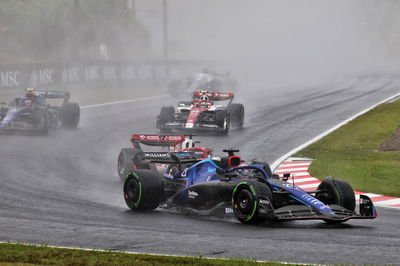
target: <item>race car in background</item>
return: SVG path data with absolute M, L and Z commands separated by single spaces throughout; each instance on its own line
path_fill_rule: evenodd
M 34 132 L 40 134 L 48 134 L 50 128 L 55 128 L 59 123 L 66 128 L 75 128 L 78 126 L 80 119 L 80 109 L 78 104 L 76 103 L 69 102 L 70 95 L 68 92 L 56 91 L 40 91 L 36 92 L 33 92 L 35 97 L 20 97 L 13 100 L 6 106 L 0 107 L 0 133 L 9 133 L 19 131 L 23 131 Z M 51 105 L 46 103 L 46 99 L 61 99 L 63 100 L 60 106 Z
M 202 90 L 204 91 L 197 91 L 192 93 L 192 101 L 180 101 L 175 109 L 173 106 L 166 106 L 162 107 L 159 115 L 157 116 L 156 127 L 162 131 L 175 130 L 194 131 L 212 131 L 223 135 L 227 135 L 231 125 L 239 128 L 243 127 L 244 119 L 244 108 L 243 104 L 237 103 L 232 103 L 234 97 L 234 93 L 218 93 Z
M 238 84 L 237 80 L 232 78 L 229 71 L 223 72 L 210 71 L 209 69 L 205 68 L 202 72 L 197 74 L 193 77 L 188 78 L 185 82 L 179 79 L 175 79 L 170 82 L 168 86 L 168 93 L 174 97 L 183 96 L 189 95 L 195 91 L 204 89 L 215 92 L 220 92 L 227 91 L 238 92 Z
M 212 154 L 212 149 L 203 147 L 198 147 L 192 135 L 162 135 L 140 134 L 133 134 L 131 138 L 133 148 L 122 148 L 119 154 L 117 164 L 119 177 L 123 180 L 129 172 L 139 169 L 149 169 L 163 173 L 173 174 L 181 167 L 179 158 L 185 158 L 187 162 L 194 163 L 211 156 Z M 154 147 L 155 151 L 143 151 L 141 144 Z
M 377 217 L 377 213 L 371 200 L 367 195 L 360 195 L 360 203 L 357 213 L 354 190 L 347 182 L 331 177 L 326 178 L 319 186 L 316 191 L 306 192 L 288 180 L 289 176 L 280 177 L 275 175 L 269 175 L 265 170 L 270 167 L 265 164 L 256 162 L 244 164 L 240 157 L 234 154 L 237 150 L 225 150 L 229 155 L 223 157 L 207 158 L 185 168 L 181 168 L 173 175 L 166 173 L 162 174 L 148 170 L 134 170 L 126 176 L 123 187 L 124 198 L 127 205 L 131 210 L 139 212 L 154 210 L 158 207 L 206 216 L 233 217 L 245 224 L 255 224 L 270 220 L 274 221 L 285 220 L 303 220 L 318 219 L 330 223 L 341 223 L 351 219 L 372 219 Z M 183 158 L 173 158 L 170 162 L 180 161 L 180 166 L 190 159 Z

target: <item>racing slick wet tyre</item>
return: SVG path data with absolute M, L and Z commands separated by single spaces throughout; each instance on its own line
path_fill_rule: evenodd
M 39 134 L 43 135 L 47 135 L 49 132 L 49 127 L 50 127 L 48 111 L 47 109 L 36 109 L 34 112 L 34 122 L 37 127 L 38 131 Z
M 325 204 L 329 205 L 330 204 L 334 204 L 339 205 L 351 211 L 354 211 L 356 206 L 355 195 L 353 190 L 349 183 L 343 180 L 335 179 L 332 177 L 328 177 L 318 186 L 317 190 L 321 192 L 316 193 L 316 198 Z M 334 220 L 325 220 L 325 222 L 330 223 L 339 223 L 347 221 L 345 220 L 336 221 Z
M 133 170 L 135 170 L 138 168 L 133 162 L 133 160 L 138 153 L 143 151 L 138 149 L 130 148 L 123 148 L 120 152 L 118 157 L 117 164 L 118 170 L 118 174 L 122 181 L 125 180 L 126 175 Z
M 159 205 L 163 197 L 163 193 L 164 187 L 162 177 L 159 173 L 149 170 L 136 170 L 128 174 L 125 180 L 123 188 L 125 201 L 128 207 L 132 210 L 141 212 L 146 211 L 150 211 L 156 209 Z
M 227 110 L 217 110 L 215 116 L 215 122 L 222 130 L 220 133 L 223 135 L 227 135 L 229 131 L 230 125 L 230 118 L 229 114 Z
M 267 184 L 254 180 L 250 180 L 239 183 L 234 189 L 232 194 L 232 198 L 233 210 L 236 217 L 241 223 L 248 224 L 258 224 L 263 222 L 273 217 L 273 209 L 272 204 L 273 196 L 271 188 Z
M 62 125 L 66 128 L 77 128 L 78 125 L 80 120 L 80 108 L 78 104 L 76 103 L 66 103 L 61 106 L 60 113 L 60 118 Z
M 159 116 L 157 118 L 157 128 L 161 129 L 162 130 L 166 128 L 164 127 L 166 123 L 171 122 L 174 120 L 174 115 L 175 111 L 173 106 L 165 106 L 161 108 Z
M 228 110 L 230 114 L 230 117 L 232 125 L 233 125 L 240 128 L 243 127 L 244 119 L 244 108 L 243 104 L 234 103 L 229 105 Z

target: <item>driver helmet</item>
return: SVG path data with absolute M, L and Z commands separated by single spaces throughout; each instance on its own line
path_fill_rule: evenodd
M 29 98 L 33 99 L 36 98 L 36 94 L 34 89 L 32 88 L 27 88 L 26 91 L 26 95 L 24 95 L 28 98 Z
M 207 93 L 210 93 L 206 90 L 201 90 L 200 93 L 200 101 L 208 101 L 210 100 L 208 96 L 207 97 Z
M 182 143 L 182 148 L 191 148 L 195 147 L 195 143 L 193 139 L 189 138 L 185 138 L 185 139 Z
M 206 95 L 201 95 L 200 98 L 201 101 L 209 101 L 209 97 Z

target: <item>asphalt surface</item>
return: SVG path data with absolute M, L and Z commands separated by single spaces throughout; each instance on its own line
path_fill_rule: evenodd
M 162 104 L 173 103 L 177 100 L 167 97 L 157 99 L 82 109 L 82 122 L 77 130 L 58 130 L 47 136 L 0 136 L 0 241 L 13 241 L 29 243 L 138 252 L 219 257 L 243 257 L 261 260 L 307 263 L 368 263 L 397 264 L 400 260 L 400 210 L 377 208 L 380 215 L 376 220 L 354 220 L 338 226 L 328 225 L 321 221 L 301 221 L 282 223 L 268 223 L 256 226 L 243 225 L 236 221 L 218 221 L 159 210 L 146 214 L 139 214 L 128 210 L 122 198 L 122 185 L 117 176 L 116 159 L 121 148 L 130 146 L 130 134 L 135 133 L 155 133 L 155 117 Z M 233 147 L 241 149 L 241 156 L 248 159 L 257 158 L 271 163 L 285 153 L 369 106 L 399 92 L 400 79 L 393 76 L 365 76 L 321 86 L 277 89 L 262 94 L 249 93 L 241 95 L 246 108 L 245 129 L 232 131 L 227 137 L 199 136 L 202 145 L 213 147 L 218 154 L 222 148 Z

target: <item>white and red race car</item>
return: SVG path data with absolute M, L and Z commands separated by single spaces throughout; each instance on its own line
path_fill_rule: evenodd
M 189 165 L 212 156 L 212 149 L 203 147 L 196 147 L 197 140 L 196 142 L 191 135 L 164 135 L 142 134 L 133 134 L 131 140 L 133 148 L 124 148 L 120 150 L 117 163 L 119 176 L 123 181 L 127 174 L 133 170 L 142 169 L 151 169 L 160 173 L 172 174 Z M 150 151 L 143 151 L 141 144 L 145 145 L 154 148 Z
M 166 131 L 174 129 L 188 131 L 213 131 L 227 136 L 231 125 L 241 128 L 244 122 L 244 108 L 243 104 L 236 103 L 232 103 L 234 97 L 234 93 L 216 93 L 208 91 L 194 91 L 192 101 L 181 101 L 175 109 L 173 106 L 166 106 L 162 107 L 160 113 L 157 117 L 157 121 L 156 126 L 162 131 Z

